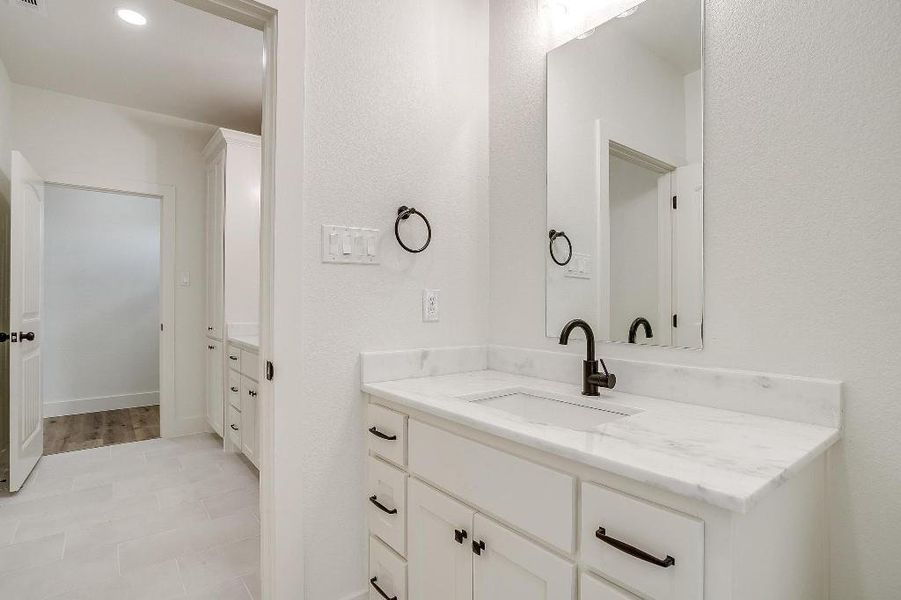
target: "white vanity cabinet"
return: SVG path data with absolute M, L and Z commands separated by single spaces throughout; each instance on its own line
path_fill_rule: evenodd
M 259 425 L 257 416 L 258 394 L 259 353 L 229 343 L 225 361 L 228 369 L 227 386 L 229 425 L 227 449 L 244 454 L 259 469 Z
M 207 422 L 220 437 L 224 437 L 225 404 L 224 399 L 222 358 L 223 360 L 222 342 L 211 338 L 206 338 L 205 355 L 205 401 Z
M 371 549 L 370 579 L 391 597 L 413 600 L 760 600 L 822 600 L 826 598 L 826 515 L 822 495 L 825 467 L 820 457 L 747 513 L 738 513 L 626 479 L 584 464 L 372 396 L 367 421 L 369 485 L 367 506 Z M 369 592 L 371 600 L 386 600 L 373 585 Z

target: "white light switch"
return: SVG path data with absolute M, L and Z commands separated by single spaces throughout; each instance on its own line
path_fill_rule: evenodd
M 323 225 L 321 240 L 322 262 L 347 264 L 351 263 L 362 264 L 378 264 L 377 254 L 379 230 L 335 225 Z
M 180 274 L 179 279 L 179 285 L 182 287 L 189 287 L 191 282 L 190 276 L 190 272 L 185 271 Z
M 440 290 L 423 290 L 422 303 L 422 318 L 424 322 L 434 322 L 439 321 L 439 296 Z

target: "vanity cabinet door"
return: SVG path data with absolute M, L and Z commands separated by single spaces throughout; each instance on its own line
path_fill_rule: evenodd
M 225 434 L 223 423 L 225 416 L 224 389 L 222 355 L 222 342 L 207 338 L 206 343 L 205 380 L 206 410 L 207 420 L 214 431 L 223 438 Z
M 472 581 L 473 558 L 472 539 L 474 511 L 442 493 L 415 479 L 410 479 L 407 507 L 408 519 L 408 547 L 409 591 L 411 600 L 471 600 L 473 596 Z
M 252 463 L 259 468 L 258 460 L 257 407 L 257 383 L 246 376 L 241 376 L 242 401 L 241 406 L 241 450 Z
M 473 544 L 473 600 L 573 600 L 575 593 L 576 570 L 574 565 L 478 513 L 474 519 Z

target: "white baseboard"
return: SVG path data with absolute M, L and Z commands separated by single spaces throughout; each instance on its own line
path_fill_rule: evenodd
M 159 404 L 159 391 L 101 397 L 72 399 L 45 403 L 43 408 L 45 417 L 52 417 L 90 413 L 111 410 L 157 405 Z

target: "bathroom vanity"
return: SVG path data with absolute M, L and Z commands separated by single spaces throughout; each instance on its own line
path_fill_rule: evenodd
M 364 355 L 364 391 L 367 397 L 369 570 L 371 600 L 530 600 L 622 600 L 639 598 L 670 600 L 814 599 L 826 597 L 828 550 L 826 535 L 825 452 L 840 436 L 839 421 L 801 422 L 607 390 L 598 399 L 581 396 L 579 386 L 489 369 L 422 377 L 422 372 L 391 381 L 376 381 Z M 833 416 L 840 416 L 840 399 L 833 394 Z M 576 362 L 579 357 L 561 356 L 556 360 Z M 766 386 L 786 387 L 768 377 Z M 808 400 L 819 392 L 801 392 Z M 830 404 L 817 399 L 818 410 Z

